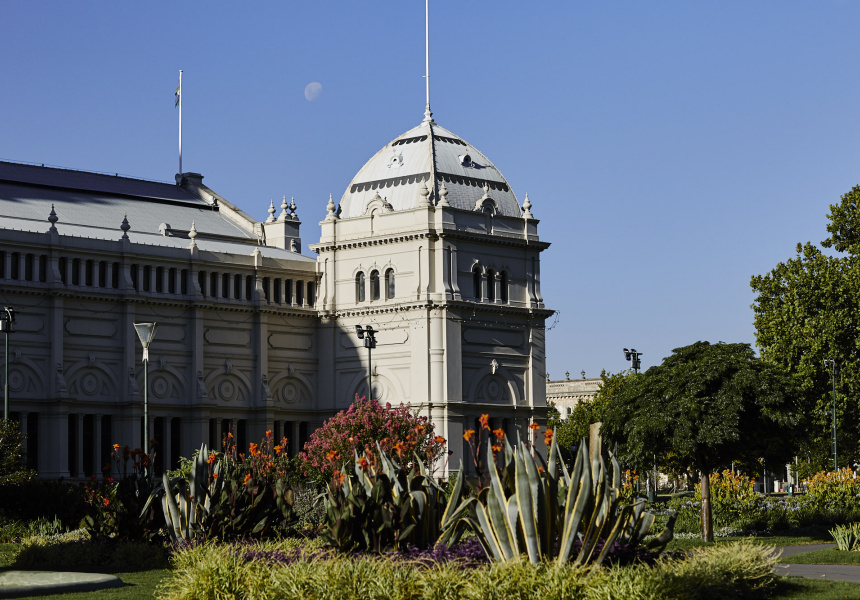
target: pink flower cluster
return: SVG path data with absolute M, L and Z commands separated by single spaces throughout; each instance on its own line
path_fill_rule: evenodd
M 414 415 L 408 403 L 393 408 L 389 402 L 382 406 L 376 401 L 356 397 L 355 402 L 346 410 L 340 412 L 326 421 L 323 426 L 314 432 L 299 456 L 304 464 L 305 474 L 312 476 L 322 476 L 326 481 L 345 467 L 348 472 L 353 472 L 356 452 L 361 456 L 377 456 L 377 441 L 384 452 L 403 466 L 413 461 L 413 452 L 430 466 L 445 451 L 445 439 L 434 435 L 434 426 L 426 417 Z

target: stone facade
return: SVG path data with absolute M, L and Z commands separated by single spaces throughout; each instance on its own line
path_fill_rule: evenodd
M 602 378 L 587 378 L 582 370 L 580 379 L 570 379 L 569 372 L 565 374 L 565 379 L 552 381 L 547 373 L 546 380 L 546 398 L 548 403 L 553 402 L 562 419 L 567 418 L 578 403 L 592 401 L 602 382 Z
M 159 323 L 150 351 L 148 385 L 150 436 L 157 439 L 158 469 L 171 465 L 204 442 L 217 446 L 225 431 L 234 431 L 240 445 L 259 440 L 269 428 L 289 439 L 294 454 L 322 421 L 367 392 L 368 353 L 354 332 L 356 324 L 377 330 L 372 369 L 372 396 L 383 402 L 407 402 L 429 416 L 449 443 L 449 464 L 456 468 L 466 449 L 462 436 L 483 412 L 513 437 L 546 416 L 544 321 L 550 314 L 540 294 L 539 254 L 549 245 L 539 240 L 529 199 L 520 207 L 500 172 L 472 147 L 429 120 L 388 145 L 363 168 L 337 206 L 330 199 L 313 259 L 302 255 L 296 204 L 283 199 L 280 215 L 272 204 L 267 221 L 257 222 L 203 184 L 201 175 L 178 174 L 176 185 L 0 162 L 0 301 L 15 308 L 17 318 L 10 338 L 10 410 L 27 433 L 27 457 L 43 477 L 82 478 L 102 471 L 112 443 L 142 447 L 144 374 L 134 322 Z M 395 176 L 380 179 L 380 168 Z

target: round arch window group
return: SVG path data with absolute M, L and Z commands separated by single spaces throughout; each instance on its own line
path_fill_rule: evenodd
M 505 304 L 509 302 L 508 276 L 505 270 L 496 271 L 494 268 L 482 268 L 479 264 L 475 264 L 472 269 L 473 283 L 473 297 L 476 301 L 499 302 Z
M 364 271 L 359 271 L 355 277 L 355 286 L 356 302 L 377 301 L 384 299 L 389 300 L 395 298 L 395 273 L 393 268 L 388 268 L 384 274 L 384 279 L 381 278 L 379 270 L 375 269 L 371 270 L 369 276 L 369 290 L 367 287 L 366 277 Z

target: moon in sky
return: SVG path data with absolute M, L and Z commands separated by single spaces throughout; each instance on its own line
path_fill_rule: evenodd
M 304 94 L 307 101 L 312 102 L 319 98 L 321 96 L 323 87 L 321 83 L 317 82 L 312 82 L 305 87 Z

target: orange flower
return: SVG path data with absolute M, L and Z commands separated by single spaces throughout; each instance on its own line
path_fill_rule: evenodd
M 211 452 L 208 458 L 208 464 L 211 465 L 215 463 L 217 456 L 216 458 L 216 453 L 212 452 Z
M 213 479 L 218 479 L 218 477 L 219 477 L 217 473 L 216 473 L 214 474 L 213 475 Z
M 108 506 L 110 502 L 108 498 L 104 498 L 103 501 L 105 507 L 107 507 Z
M 251 479 L 251 475 L 247 473 L 244 479 L 243 485 L 247 485 Z
M 539 474 L 542 474 L 544 472 L 544 468 L 542 466 L 538 466 L 538 468 L 537 470 Z
M 539 429 L 539 425 L 538 424 L 533 422 L 529 426 L 530 429 L 535 430 Z
M 232 439 L 233 438 L 233 434 L 230 432 L 229 431 L 227 435 L 229 439 Z
M 251 456 L 257 456 L 259 453 L 258 449 L 258 445 L 255 443 L 250 443 L 249 446 L 249 451 Z
M 402 455 L 406 450 L 406 444 L 401 441 L 396 444 L 394 448 L 398 455 Z
M 276 455 L 280 455 L 282 450 L 282 446 L 278 445 L 276 445 L 275 447 L 274 445 L 274 450 L 276 454 Z
M 118 451 L 121 447 L 120 444 L 113 444 L 113 449 L 114 451 Z
M 491 446 L 491 448 L 494 454 L 498 453 L 501 449 L 502 447 L 499 445 L 495 445 L 495 444 Z
M 326 455 L 327 460 L 330 462 L 334 462 L 338 457 L 338 452 L 334 450 L 330 450 Z
M 482 414 L 480 418 L 479 417 L 479 422 L 482 428 L 489 430 L 490 428 L 488 423 L 489 419 L 489 415 L 487 414 Z
M 492 432 L 500 443 L 505 437 L 505 433 L 503 429 L 500 428 L 495 430 Z
M 266 437 L 269 438 L 272 436 L 273 432 L 272 430 L 267 430 L 266 433 Z
M 369 468 L 369 464 L 367 459 L 365 457 L 361 457 L 358 459 L 358 463 L 361 469 L 365 471 Z
M 545 436 L 545 443 L 548 447 L 552 442 L 553 438 L 553 430 L 549 429 L 547 429 L 544 434 Z
M 435 442 L 439 444 L 444 444 L 446 441 L 444 437 L 440 436 L 436 436 L 435 438 Z
M 463 437 L 467 442 L 471 441 L 471 440 L 475 433 L 475 430 L 471 429 L 468 430 L 463 433 Z

